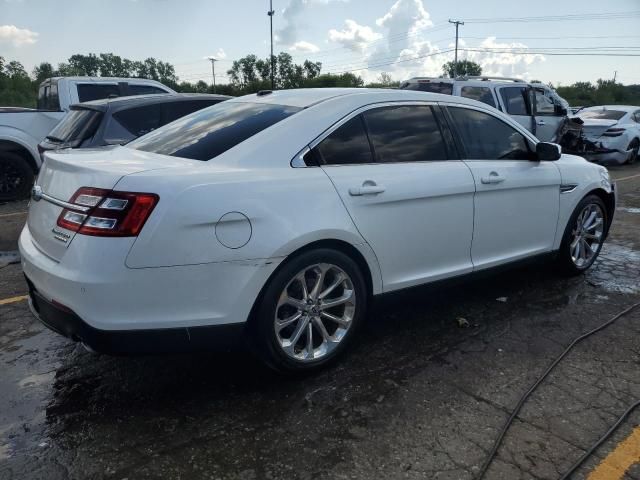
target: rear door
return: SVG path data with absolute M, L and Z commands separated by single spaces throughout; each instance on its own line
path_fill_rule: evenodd
M 474 220 L 472 258 L 475 269 L 482 269 L 552 250 L 558 220 L 561 173 L 553 162 L 533 161 L 533 145 L 521 132 L 497 116 L 487 111 L 465 106 L 448 105 L 447 109 L 464 152 L 464 158 L 474 177 L 476 189 L 474 205 Z
M 361 234 L 373 249 L 381 267 L 385 291 L 392 290 L 471 271 L 472 267 L 470 253 L 472 231 L 474 182 L 471 173 L 462 161 L 448 158 L 456 158 L 447 145 L 448 130 L 443 132 L 436 110 L 437 106 L 404 103 L 377 106 L 352 117 L 321 141 L 314 149 L 325 171 L 332 181 Z

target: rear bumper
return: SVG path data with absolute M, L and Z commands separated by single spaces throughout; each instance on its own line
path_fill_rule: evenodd
M 212 326 L 139 330 L 103 330 L 92 327 L 72 311 L 54 304 L 38 293 L 31 281 L 27 278 L 29 289 L 29 305 L 33 314 L 46 326 L 57 333 L 75 341 L 81 342 L 90 349 L 97 352 L 115 355 L 162 353 L 197 351 L 220 351 L 233 349 L 240 345 L 244 334 L 244 323 Z

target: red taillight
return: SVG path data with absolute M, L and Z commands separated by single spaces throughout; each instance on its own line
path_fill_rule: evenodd
M 618 128 L 614 127 L 606 130 L 602 135 L 604 136 L 608 136 L 613 137 L 622 135 L 625 131 L 625 128 Z
M 81 187 L 71 198 L 69 203 L 79 208 L 64 208 L 57 220 L 57 226 L 85 235 L 119 237 L 134 236 L 138 235 L 159 199 L 158 194 L 125 192 L 85 187 Z

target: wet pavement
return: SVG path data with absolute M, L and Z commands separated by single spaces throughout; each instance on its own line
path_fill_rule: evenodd
M 0 335 L 0 479 L 9 479 L 325 479 L 472 479 L 477 473 L 501 427 L 517 400 L 572 339 L 601 323 L 640 299 L 640 165 L 611 169 L 619 181 L 620 203 L 613 231 L 595 267 L 585 276 L 567 279 L 558 276 L 549 265 L 533 265 L 486 278 L 442 287 L 424 287 L 376 299 L 363 334 L 337 365 L 307 378 L 283 378 L 271 373 L 245 353 L 118 358 L 94 355 L 42 327 L 29 313 L 23 297 L 27 290 L 18 264 L 0 265 L 0 303 Z M 640 308 L 576 347 L 530 399 L 508 433 L 486 479 L 557 479 L 598 439 L 630 404 L 640 399 L 640 312 Z M 640 424 L 640 411 L 635 411 L 573 478 L 586 478 Z M 26 202 L 0 205 L 0 251 L 14 249 Z M 640 479 L 640 464 L 633 465 L 625 475 L 613 478 Z

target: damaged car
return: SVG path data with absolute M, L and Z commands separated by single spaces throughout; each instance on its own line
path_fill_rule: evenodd
M 634 106 L 595 106 L 582 109 L 576 115 L 582 122 L 582 139 L 584 151 L 579 154 L 591 161 L 608 164 L 631 164 L 637 160 L 640 147 L 640 107 Z

